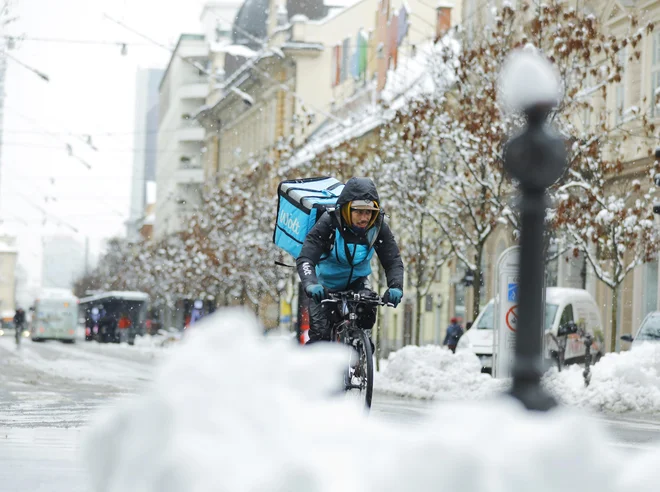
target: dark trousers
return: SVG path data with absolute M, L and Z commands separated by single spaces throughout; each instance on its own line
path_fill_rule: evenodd
M 341 320 L 341 316 L 337 309 L 338 307 L 334 304 L 329 303 L 323 304 L 310 300 L 310 328 L 308 333 L 309 339 L 308 343 L 312 343 L 320 341 L 330 341 L 332 326 Z M 373 306 L 364 306 L 364 310 L 358 314 L 357 324 L 363 329 L 372 329 L 376 318 L 376 308 Z M 368 278 L 364 277 L 359 279 L 350 286 L 348 290 L 373 292 Z

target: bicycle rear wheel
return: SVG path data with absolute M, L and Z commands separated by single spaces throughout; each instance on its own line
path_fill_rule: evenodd
M 367 333 L 360 329 L 354 339 L 353 348 L 355 352 L 352 357 L 348 373 L 348 378 L 346 386 L 347 391 L 360 393 L 360 398 L 364 400 L 364 404 L 367 409 L 371 407 L 373 393 L 374 371 L 373 357 L 370 340 Z

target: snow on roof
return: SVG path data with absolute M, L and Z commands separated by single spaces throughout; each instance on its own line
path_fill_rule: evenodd
M 214 43 L 216 42 L 210 44 L 210 51 L 216 53 L 224 52 L 233 56 L 238 56 L 246 58 L 252 58 L 257 56 L 257 52 L 243 45 L 220 43 Z
M 388 104 L 387 108 L 381 105 L 375 105 L 370 102 L 366 102 L 340 123 L 336 121 L 328 121 L 296 153 L 289 162 L 290 167 L 295 167 L 314 158 L 318 154 L 345 141 L 362 136 L 394 118 L 397 110 L 403 108 L 411 99 L 448 88 L 454 82 L 453 67 L 438 64 L 439 54 L 442 49 L 448 48 L 457 53 L 461 46 L 451 33 L 441 39 L 438 43 L 428 42 L 419 46 L 413 56 L 406 56 L 401 52 L 396 70 L 388 71 L 386 84 L 380 96 L 382 101 Z M 374 90 L 373 83 L 367 89 Z
M 130 301 L 149 301 L 149 295 L 145 293 L 141 292 L 133 291 L 109 291 L 82 298 L 80 300 L 81 303 L 93 302 L 98 301 L 106 300 L 111 298 L 115 298 Z
M 282 44 L 282 49 L 290 49 L 309 50 L 324 51 L 324 46 L 320 43 L 312 43 L 293 41 L 288 41 Z
M 16 247 L 10 246 L 0 242 L 0 253 L 12 253 L 16 254 L 18 251 Z
M 241 90 L 236 87 L 232 87 L 230 90 L 240 97 L 244 102 L 250 105 L 254 105 L 254 98 L 245 92 Z

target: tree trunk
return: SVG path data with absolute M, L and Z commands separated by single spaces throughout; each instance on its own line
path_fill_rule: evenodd
M 423 283 L 424 268 L 427 262 L 422 259 L 422 255 L 418 254 L 415 266 L 415 277 L 416 310 L 415 333 L 414 341 L 419 347 L 421 344 L 421 323 L 422 319 L 421 302 L 421 287 Z M 418 244 L 420 253 L 423 249 L 424 231 L 423 232 L 424 218 L 424 214 L 421 214 L 418 230 Z
M 477 250 L 475 258 L 476 264 L 476 269 L 474 273 L 473 293 L 473 297 L 472 316 L 471 320 L 464 320 L 465 322 L 470 321 L 474 321 L 477 317 L 480 311 L 481 285 L 483 272 L 481 272 L 481 268 L 483 252 L 483 244 L 479 244 Z
M 619 286 L 617 285 L 612 291 L 611 321 L 611 337 L 610 344 L 611 342 L 610 352 L 616 352 L 617 328 L 618 302 L 619 292 Z
M 420 291 L 419 286 L 417 286 L 416 295 L 416 311 L 415 334 L 415 341 L 417 346 L 421 346 L 421 325 L 422 313 L 421 309 L 422 303 L 422 296 Z

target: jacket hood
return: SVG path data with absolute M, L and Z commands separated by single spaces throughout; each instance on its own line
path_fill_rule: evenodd
M 337 200 L 337 205 L 341 207 L 343 205 L 355 200 L 371 200 L 376 202 L 380 205 L 378 193 L 374 182 L 370 178 L 362 177 L 353 177 L 346 182 L 345 186 Z

